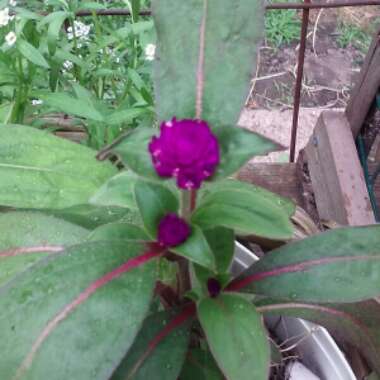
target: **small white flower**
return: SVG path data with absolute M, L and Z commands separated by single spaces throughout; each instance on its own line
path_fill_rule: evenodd
M 15 43 L 17 39 L 17 38 L 16 34 L 12 31 L 7 34 L 5 38 L 6 42 L 9 46 L 13 46 Z
M 12 19 L 10 15 L 9 14 L 9 8 L 5 8 L 2 10 L 0 10 L 0 27 L 8 25 L 9 21 Z
M 83 40 L 88 40 L 88 33 L 89 35 L 91 29 L 91 25 L 87 25 L 79 21 L 74 21 L 74 29 L 76 38 Z M 67 36 L 69 40 L 73 40 L 73 32 L 72 27 L 69 27 Z
M 71 61 L 67 60 L 65 62 L 64 60 L 63 67 L 67 70 L 71 70 L 73 67 L 73 63 Z
M 43 104 L 43 101 L 39 99 L 34 99 L 33 101 L 32 99 L 32 104 L 33 106 L 37 106 Z
M 152 44 L 148 44 L 145 48 L 145 59 L 149 61 L 153 61 L 155 59 L 156 45 Z
M 17 1 L 15 0 L 9 0 L 9 4 L 10 6 L 15 7 L 17 5 Z

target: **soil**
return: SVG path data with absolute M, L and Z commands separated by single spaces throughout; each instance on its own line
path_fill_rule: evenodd
M 318 108 L 336 108 L 345 107 L 352 87 L 358 75 L 365 56 L 365 52 L 351 45 L 344 49 L 339 47 L 337 40 L 339 36 L 337 25 L 341 22 L 349 22 L 355 25 L 358 20 L 366 20 L 363 25 L 368 25 L 368 20 L 377 19 L 380 14 L 380 10 L 376 7 L 363 7 L 358 9 L 346 8 L 342 10 L 326 9 L 318 17 L 319 11 L 314 9 L 311 13 L 308 34 L 301 102 L 301 107 Z M 283 109 L 292 108 L 295 78 L 297 67 L 299 45 L 298 41 L 286 46 L 276 48 L 264 43 L 260 49 L 256 74 L 253 80 L 251 94 L 247 103 L 248 108 L 278 108 Z M 373 34 L 375 23 L 370 21 Z

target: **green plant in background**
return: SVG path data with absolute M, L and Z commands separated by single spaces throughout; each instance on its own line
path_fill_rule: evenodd
M 299 39 L 301 26 L 301 22 L 296 10 L 272 10 L 266 13 L 265 18 L 265 36 L 268 43 L 273 46 L 278 47 L 282 45 L 291 43 L 295 40 Z M 272 0 L 273 3 L 282 1 Z
M 302 317 L 329 327 L 342 339 L 358 346 L 376 371 L 380 371 L 379 303 L 371 299 L 380 295 L 380 225 L 340 229 L 285 245 L 269 253 L 234 280 L 230 273 L 236 235 L 253 235 L 281 241 L 292 238 L 293 228 L 290 218 L 296 209 L 292 202 L 268 191 L 229 178 L 253 156 L 280 149 L 272 142 L 236 125 L 249 88 L 249 77 L 261 37 L 264 8 L 262 1 L 240 0 L 231 8 L 229 0 L 154 0 L 152 4 L 157 35 L 158 59 L 154 62 L 155 112 L 161 124 L 160 130 L 142 125 L 100 152 L 97 157 L 118 156 L 120 171 L 108 161 L 97 162 L 94 150 L 26 126 L 0 125 L 0 205 L 19 209 L 0 214 L 0 328 L 2 352 L 0 356 L 0 378 L 4 380 L 77 379 L 84 380 L 167 379 L 199 379 L 266 380 L 270 370 L 270 346 L 262 315 L 274 314 Z M 81 99 L 82 87 L 77 87 L 77 99 Z
M 152 19 L 139 18 L 138 10 L 146 5 L 145 1 L 120 2 L 119 6 L 127 6 L 131 11 L 132 17 L 126 18 L 104 17 L 100 18 L 93 15 L 79 20 L 75 18 L 75 13 L 83 9 L 106 9 L 107 4 L 72 1 L 47 1 L 42 6 L 40 2 L 15 3 L 9 9 L 8 2 L 3 2 L 2 25 L 0 29 L 0 39 L 4 40 L 0 56 L 1 76 L 0 80 L 1 118 L 4 123 L 28 123 L 37 126 L 42 126 L 58 124 L 64 119 L 65 123 L 85 127 L 89 135 L 88 145 L 98 148 L 110 143 L 124 131 L 133 128 L 142 123 L 151 124 L 154 118 L 151 78 L 152 55 L 146 55 L 145 50 L 151 47 L 155 39 Z M 15 13 L 16 17 L 9 16 L 9 12 Z M 48 15 L 42 16 L 47 11 Z
M 341 23 L 338 27 L 339 36 L 337 39 L 338 46 L 342 48 L 347 48 L 348 46 L 352 46 L 358 49 L 364 53 L 368 51 L 371 41 L 371 36 L 360 28 L 354 25 L 349 25 Z

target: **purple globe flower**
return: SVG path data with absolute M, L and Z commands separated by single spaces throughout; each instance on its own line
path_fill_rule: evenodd
M 159 137 L 153 137 L 149 145 L 149 151 L 151 155 L 153 164 L 158 175 L 162 177 L 175 177 L 177 180 L 177 186 L 182 189 L 197 189 L 201 186 L 201 182 L 212 175 L 220 161 L 219 145 L 217 139 L 212 133 L 208 125 L 205 121 L 188 119 L 180 120 L 172 119 L 172 120 L 161 124 Z
M 217 297 L 220 293 L 222 289 L 220 284 L 218 280 L 214 278 L 209 278 L 207 282 L 207 286 L 210 297 L 213 298 Z
M 170 213 L 163 217 L 160 222 L 158 228 L 158 242 L 162 245 L 166 247 L 174 247 L 179 245 L 186 241 L 189 236 L 191 232 L 190 226 L 181 218 L 174 213 Z

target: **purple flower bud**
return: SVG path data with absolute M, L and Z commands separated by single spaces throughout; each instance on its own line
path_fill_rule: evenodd
M 174 247 L 179 245 L 186 241 L 189 236 L 191 232 L 190 226 L 181 218 L 175 214 L 171 213 L 163 217 L 160 222 L 158 228 L 158 242 L 162 245 L 166 247 Z
M 160 129 L 160 135 L 157 137 L 153 137 L 149 145 L 149 151 L 151 155 L 153 164 L 158 175 L 162 177 L 175 177 L 177 180 L 177 186 L 182 189 L 197 189 L 201 186 L 201 182 L 212 175 L 220 161 L 219 145 L 217 139 L 212 133 L 208 125 L 205 121 L 188 119 L 180 120 L 173 118 L 172 121 L 162 123 Z
M 213 298 L 217 297 L 220 294 L 221 290 L 221 286 L 218 280 L 214 278 L 209 278 L 207 282 L 207 286 L 210 297 Z

